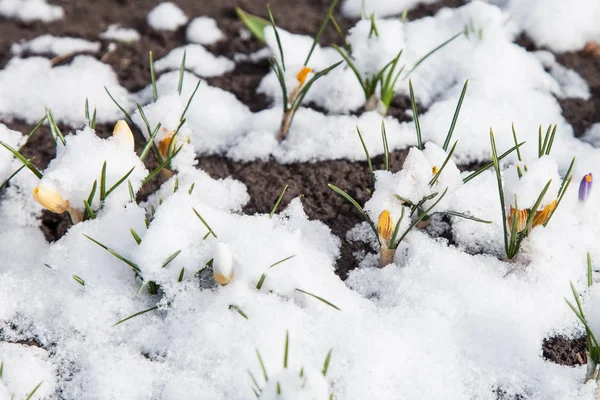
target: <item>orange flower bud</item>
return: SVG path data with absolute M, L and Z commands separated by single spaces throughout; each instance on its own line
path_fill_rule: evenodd
M 304 83 L 308 75 L 308 74 L 312 72 L 312 69 L 308 67 L 303 67 L 299 73 L 297 75 L 297 79 L 299 83 L 299 84 L 301 87 Z
M 389 240 L 393 233 L 394 227 L 394 223 L 388 210 L 384 210 L 380 215 L 378 221 L 378 232 L 381 239 L 385 240 Z

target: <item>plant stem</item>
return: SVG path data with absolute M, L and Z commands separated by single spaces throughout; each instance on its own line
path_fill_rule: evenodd
M 380 250 L 380 267 L 382 268 L 390 264 L 394 264 L 394 261 L 396 250 L 395 248 L 388 248 L 386 244 L 382 243 Z
M 277 136 L 277 140 L 280 142 L 284 140 L 288 134 L 295 109 L 293 108 L 292 108 L 283 113 L 280 127 L 279 132 Z
M 364 110 L 367 111 L 373 111 L 377 110 L 379 101 L 379 99 L 376 93 L 373 93 L 368 99 L 364 106 Z

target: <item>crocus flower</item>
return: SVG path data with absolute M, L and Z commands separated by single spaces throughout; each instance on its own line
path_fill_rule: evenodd
M 45 208 L 55 213 L 59 214 L 63 213 L 69 209 L 69 202 L 63 199 L 61 195 L 57 191 L 43 187 L 44 186 L 37 186 L 33 191 L 33 197 L 35 201 L 36 201 Z
M 591 173 L 588 173 L 582 178 L 579 189 L 579 199 L 581 202 L 585 202 L 589 196 L 591 191 L 593 182 L 593 178 Z
M 216 282 L 223 286 L 227 284 L 231 281 L 233 274 L 233 258 L 231 253 L 225 244 L 220 242 L 216 244 L 215 251 L 213 259 L 213 276 Z
M 123 120 L 119 120 L 115 125 L 113 132 L 113 137 L 117 138 L 122 144 L 132 151 L 134 151 L 134 138 L 130 128 L 127 123 L 127 122 Z
M 396 248 L 392 248 L 392 243 L 391 245 L 390 240 L 393 234 L 394 227 L 394 223 L 388 210 L 384 210 L 380 215 L 378 219 L 378 230 L 380 246 L 380 266 L 383 267 L 393 263 L 395 258 Z
M 308 67 L 303 67 L 300 72 L 296 76 L 300 87 L 301 86 L 305 83 L 306 77 L 307 79 L 308 74 L 312 72 L 312 69 Z

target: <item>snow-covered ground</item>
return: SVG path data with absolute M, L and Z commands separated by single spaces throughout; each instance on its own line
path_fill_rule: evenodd
M 457 9 L 443 9 L 434 16 L 404 23 L 395 17 L 416 2 L 366 0 L 365 11 L 375 12 L 379 35 L 370 35 L 371 20 L 361 20 L 349 32 L 353 61 L 364 76 L 375 74 L 403 49 L 400 62 L 408 71 L 424 54 L 467 26 L 468 30 L 394 85 L 398 94 L 408 95 L 408 77 L 424 111 L 419 116 L 424 149 L 420 151 L 414 125 L 374 111 L 355 114 L 367 101 L 357 79 L 345 62 L 317 81 L 305 97 L 328 112 L 299 108 L 286 140 L 276 141 L 284 100 L 275 73 L 266 74 L 257 90 L 272 99 L 272 108 L 253 113 L 231 93 L 198 80 L 234 72 L 235 61 L 213 54 L 203 46 L 226 39 L 212 19 L 189 18 L 173 3 L 163 3 L 150 12 L 147 21 L 153 30 L 175 30 L 186 25 L 188 44 L 155 61 L 157 99 L 151 86 L 132 94 L 120 85 L 111 67 L 89 56 L 78 56 L 68 65 L 54 66 L 43 57 L 19 58 L 22 52 L 58 54 L 91 50 L 97 43 L 42 37 L 15 46 L 15 56 L 0 73 L 0 106 L 0 118 L 38 122 L 49 106 L 57 121 L 74 127 L 39 180 L 27 167 L 0 190 L 0 390 L 0 399 L 25 398 L 41 382 L 34 399 L 245 399 L 275 399 L 357 399 L 594 399 L 596 382 L 584 383 L 585 367 L 570 368 L 547 362 L 541 355 L 541 342 L 552 335 L 582 336 L 583 329 L 563 298 L 572 299 L 570 280 L 577 286 L 593 329 L 600 333 L 600 282 L 587 288 L 586 254 L 600 261 L 600 191 L 593 189 L 585 200 L 577 192 L 587 173 L 600 177 L 597 124 L 580 141 L 563 115 L 557 98 L 590 98 L 591 92 L 579 74 L 560 65 L 549 51 L 528 52 L 512 42 L 524 30 L 539 44 L 556 51 L 581 49 L 587 40 L 599 40 L 600 32 L 586 20 L 600 13 L 596 1 L 580 1 L 576 8 L 550 1 L 555 16 L 582 23 L 547 24 L 545 0 L 530 1 L 529 15 L 521 1 L 471 2 Z M 273 215 L 241 213 L 250 196 L 244 184 L 231 178 L 214 179 L 195 166 L 195 155 L 214 154 L 245 161 L 272 158 L 281 163 L 339 159 L 364 160 L 365 154 L 355 130 L 358 126 L 371 157 L 383 153 L 382 120 L 390 150 L 411 148 L 400 172 L 378 171 L 372 197 L 363 207 L 375 226 L 381 212 L 388 209 L 395 224 L 401 216 L 400 235 L 410 227 L 410 209 L 395 194 L 414 203 L 435 192 L 439 196 L 422 202 L 426 210 L 445 194 L 433 211 L 459 212 L 491 223 L 451 216 L 452 245 L 437 235 L 442 222 L 434 216 L 428 230 L 413 228 L 399 245 L 392 265 L 378 267 L 379 243 L 367 222 L 348 231 L 348 239 L 367 242 L 373 251 L 357 255 L 360 265 L 344 282 L 334 273 L 341 242 L 323 222 L 308 219 L 299 197 Z M 514 146 L 512 123 L 522 147 L 500 162 L 507 208 L 530 209 L 548 181 L 548 190 L 535 212 L 555 204 L 573 156 L 572 181 L 549 223 L 533 227 L 514 260 L 506 260 L 499 189 L 493 168 L 466 182 L 455 164 L 491 160 L 490 127 L 500 154 Z M 174 173 L 144 204 L 132 200 L 149 175 L 122 121 L 113 137 L 101 140 L 87 124 L 84 102 L 97 109 L 97 122 L 111 124 L 125 118 L 104 89 L 104 85 L 148 139 L 157 125 L 156 154 L 182 148 L 171 164 Z M 296 90 L 312 38 L 280 30 L 288 94 Z M 56 242 L 47 243 L 39 226 L 41 206 L 84 218 Z M 315 73 L 343 59 L 333 48 L 317 46 L 307 66 Z M 466 79 L 468 88 L 450 144 L 459 141 L 447 164 L 449 148 L 442 148 Z M 23 164 L 2 146 L 0 150 L 0 184 Z M 557 124 L 551 152 L 539 158 L 538 128 Z M 0 124 L 0 140 L 16 150 L 25 143 L 27 136 Z M 135 41 L 138 36 L 113 26 L 98 39 Z M 361 1 L 345 0 L 341 8 L 348 16 L 360 16 Z M 265 29 L 267 48 L 282 61 L 272 28 Z M 185 74 L 178 72 L 185 53 Z M 18 344 L 32 340 L 42 347 Z

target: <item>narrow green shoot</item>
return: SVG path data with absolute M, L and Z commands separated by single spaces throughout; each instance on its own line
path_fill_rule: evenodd
M 178 283 L 182 282 L 184 277 L 185 268 L 182 268 L 179 275 L 178 279 Z
M 164 161 L 156 168 L 145 177 L 142 181 L 142 186 L 149 182 L 149 181 L 171 162 L 174 157 L 177 156 L 183 147 L 183 145 L 182 145 L 173 153 L 171 157 Z
M 283 53 L 281 41 L 277 29 L 273 15 L 270 8 L 269 4 L 267 4 L 267 10 L 269 17 L 270 22 L 274 32 L 279 52 L 281 60 L 281 66 L 284 72 L 286 70 L 284 57 L 284 53 Z
M 322 375 L 326 377 L 327 373 L 329 366 L 332 354 L 333 349 L 330 349 L 325 359 L 322 371 Z
M 467 89 L 468 85 L 468 78 L 464 85 L 452 120 L 450 128 L 442 147 L 446 152 L 450 143 L 457 121 Z
M 460 31 L 460 32 L 443 42 L 439 45 L 431 50 L 419 59 L 411 69 L 406 73 L 405 78 L 409 76 L 415 69 L 429 57 L 449 44 L 460 36 L 464 34 L 464 31 Z
M 379 37 L 379 33 L 376 24 L 375 17 L 375 13 L 371 13 L 369 18 L 371 23 L 370 28 L 370 30 L 368 36 L 370 39 L 373 35 L 373 34 L 377 37 Z
M 286 333 L 285 343 L 284 350 L 284 356 L 283 365 L 284 369 L 287 369 L 288 365 L 289 353 L 289 333 L 287 330 Z
M 187 50 L 184 50 L 184 52 L 181 63 L 179 76 L 178 83 L 178 91 L 179 95 L 181 95 L 183 84 L 185 69 L 186 58 L 186 54 Z
M 136 274 L 140 275 L 141 271 L 141 270 L 136 264 L 122 256 L 115 251 L 94 239 L 84 234 L 84 236 L 96 244 L 104 249 L 115 257 L 131 267 L 131 268 Z
M 78 283 L 82 286 L 85 286 L 85 281 L 83 279 L 76 275 L 72 275 L 72 278 Z
M 131 174 L 135 168 L 135 166 L 134 166 L 118 181 L 107 191 L 106 192 L 104 198 L 105 198 L 109 195 L 123 183 Z
M 442 211 L 440 212 L 435 212 L 434 214 L 448 215 L 451 216 L 459 217 L 465 219 L 472 220 L 476 222 L 488 224 L 492 224 L 492 221 L 486 220 L 481 219 L 467 214 L 461 213 L 454 211 Z
M 384 120 L 382 120 L 381 127 L 381 132 L 383 145 L 384 155 L 384 170 L 386 171 L 390 171 L 390 162 L 389 149 L 387 137 Z
M 46 116 L 48 120 L 50 128 L 51 133 L 56 143 L 60 140 L 60 142 L 64 145 L 66 145 L 66 141 L 62 133 L 58 127 L 55 121 L 52 113 L 50 109 L 46 107 Z
M 37 179 L 41 179 L 43 175 L 41 171 L 28 159 L 23 156 L 18 150 L 16 150 L 6 143 L 2 141 L 0 141 L 0 145 L 1 145 L 9 151 L 18 159 L 33 173 L 39 178 Z
M 130 124 L 135 125 L 135 124 L 129 113 L 120 105 L 112 95 L 105 85 L 104 88 L 107 93 L 113 102 L 120 110 L 125 116 L 128 120 Z
M 283 189 L 281 193 L 277 199 L 270 213 L 269 214 L 269 218 L 272 218 L 276 211 L 280 203 L 281 202 L 288 187 L 288 185 L 286 184 Z
M 217 236 L 210 226 L 208 224 L 204 219 L 196 210 L 197 209 L 192 208 L 192 209 L 196 215 L 204 225 L 207 229 L 209 234 L 212 234 L 214 238 L 217 238 Z
M 333 17 L 333 12 L 337 4 L 338 0 L 333 0 L 324 18 L 314 39 L 311 47 L 304 63 L 304 66 L 307 66 L 314 50 L 320 39 L 328 23 Z
M 593 284 L 593 272 L 591 256 L 589 252 L 587 252 L 587 279 L 588 287 L 591 287 Z
M 181 250 L 177 250 L 177 251 L 170 255 L 165 261 L 162 266 L 162 268 L 164 268 L 176 258 L 181 252 Z
M 260 42 L 265 43 L 265 38 L 264 31 L 265 27 L 270 25 L 270 22 L 268 20 L 249 14 L 244 11 L 239 7 L 236 7 L 236 12 L 241 21 L 243 22 L 246 27 Z
M 28 136 L 28 140 L 36 133 L 43 124 L 46 121 L 47 117 L 45 114 L 38 122 L 27 135 Z
M 494 166 L 494 165 L 493 161 L 492 161 L 472 173 L 463 179 L 463 183 L 466 183 L 482 173 L 489 168 Z M 527 142 L 522 142 L 517 145 L 516 145 L 501 155 L 497 157 L 498 162 L 500 161 L 519 148 Z
M 106 197 L 106 175 L 107 163 L 108 162 L 104 161 L 101 171 L 100 186 L 100 200 L 103 201 Z
M 291 255 L 270 265 L 268 268 L 269 269 L 270 269 L 290 259 L 295 257 L 295 255 Z M 262 287 L 266 278 L 266 272 L 262 274 L 256 287 L 257 290 L 260 290 Z
M 420 125 L 418 117 L 418 110 L 415 98 L 411 79 L 409 81 L 409 91 L 411 104 L 415 126 L 417 137 L 417 148 L 422 151 L 424 147 L 422 142 L 421 131 Z
M 328 187 L 343 197 L 355 207 L 363 217 L 369 224 L 375 235 L 375 237 L 378 237 L 378 233 L 377 229 L 364 210 L 358 203 L 355 199 L 354 199 L 347 193 L 333 184 L 328 184 Z
M 30 400 L 37 391 L 42 384 L 44 382 L 42 381 L 41 380 L 29 394 L 25 399 L 26 400 Z
M 269 379 L 268 376 L 265 366 L 259 351 L 260 350 L 256 349 L 257 358 L 258 358 L 261 369 L 265 382 L 268 382 Z
M 130 197 L 130 201 L 131 203 L 135 203 L 136 202 L 136 198 L 135 193 L 133 189 L 133 187 L 130 180 L 128 180 L 128 188 Z
M 314 298 L 322 302 L 335 309 L 339 311 L 341 311 L 341 309 L 336 306 L 332 303 L 319 296 L 316 295 L 303 290 L 298 288 L 296 288 L 295 291 L 305 294 Z
M 232 304 L 230 304 L 228 308 L 231 310 L 232 309 L 233 309 L 244 318 L 247 319 L 248 319 L 248 317 L 241 308 L 236 305 Z
M 447 192 L 448 188 L 446 188 L 442 194 L 438 197 L 437 201 L 424 212 L 418 216 L 418 218 L 414 221 L 412 223 L 401 236 L 398 241 L 398 243 L 402 241 L 406 236 L 416 225 L 427 217 L 429 217 L 429 215 L 431 211 L 443 198 Z
M 144 314 L 150 312 L 159 308 L 158 306 L 156 306 L 149 308 L 149 309 L 138 312 L 119 321 L 113 325 L 111 326 L 114 327 L 123 323 L 136 317 Z
M 373 168 L 372 161 L 365 143 L 364 141 L 361 133 L 358 126 L 356 126 L 356 129 L 362 146 L 365 153 L 367 162 L 369 169 L 370 174 L 371 176 L 372 186 L 374 186 L 375 182 L 375 180 Z
M 151 82 L 153 91 L 153 97 L 155 103 L 156 101 L 158 96 L 157 91 L 156 80 L 154 68 L 153 54 L 151 50 L 149 53 L 149 62 L 151 78 Z
M 455 150 L 458 143 L 458 139 L 452 147 L 446 158 L 443 163 L 429 183 L 429 186 L 432 187 L 436 182 L 451 158 Z
M 193 183 L 192 184 L 189 189 L 188 192 L 191 195 L 192 194 L 195 186 L 195 182 Z
M 198 80 L 194 90 L 190 96 L 187 103 L 186 102 L 186 106 L 183 111 L 181 116 L 180 117 L 180 121 L 183 121 L 188 110 L 191 104 L 191 103 L 195 96 L 199 88 L 202 81 L 200 80 Z
M 158 123 L 154 130 L 151 133 L 148 140 L 145 145 L 140 154 L 140 159 L 143 161 L 147 156 L 151 148 L 152 149 L 154 145 L 155 147 L 155 139 L 161 127 L 161 123 Z
M 2 380 L 3 374 L 3 369 L 4 365 L 3 361 L 0 361 L 0 380 Z
M 142 240 L 135 230 L 132 228 L 130 228 L 130 232 L 137 244 L 140 245 L 142 241 Z
M 11 179 L 16 176 L 19 172 L 25 168 L 25 165 L 23 165 L 20 167 L 7 178 L 0 186 L 0 190 L 7 186 Z

